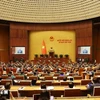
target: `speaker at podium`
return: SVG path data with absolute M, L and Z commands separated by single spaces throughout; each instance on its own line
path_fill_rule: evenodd
M 50 57 L 54 57 L 55 52 L 53 48 L 51 47 L 49 51 L 49 55 Z

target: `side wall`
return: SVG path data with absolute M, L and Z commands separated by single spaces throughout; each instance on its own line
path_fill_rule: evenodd
M 84 59 L 89 58 L 90 61 L 93 61 L 93 51 L 92 53 L 93 47 L 92 34 L 92 23 L 88 23 L 87 25 L 85 24 L 81 25 L 81 27 L 77 29 L 76 30 L 76 57 L 79 58 L 80 58 Z M 78 46 L 90 46 L 90 55 L 84 55 L 78 54 Z
M 22 59 L 20 58 L 28 59 L 28 43 L 29 45 L 28 40 L 28 31 L 24 29 L 26 28 L 22 29 L 20 27 L 19 29 L 20 25 L 19 23 L 19 27 L 13 27 L 13 25 L 10 25 L 10 60 L 15 59 L 13 58 Z M 19 54 L 21 55 L 17 54 L 19 55 L 15 54 L 17 55 L 13 54 L 12 55 L 12 51 L 13 47 L 21 47 L 19 46 L 27 48 L 25 50 L 25 54 Z
M 1 24 L 3 25 L 0 24 L 0 62 L 8 62 L 10 54 L 9 56 L 9 26 L 5 25 Z
M 94 25 L 93 32 L 93 56 L 94 60 L 97 60 L 95 61 L 100 62 L 100 24 L 96 25 Z

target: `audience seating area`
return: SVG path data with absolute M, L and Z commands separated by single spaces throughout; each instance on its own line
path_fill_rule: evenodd
M 51 86 L 54 88 L 50 90 L 51 94 L 55 96 L 56 97 L 60 97 L 62 95 L 66 97 L 79 96 L 86 96 L 87 94 L 86 83 L 87 85 L 90 81 L 91 83 L 91 79 L 82 79 L 82 77 L 80 76 L 72 76 L 75 77 L 73 81 L 72 82 L 74 83 L 75 87 L 73 88 L 68 88 L 68 83 L 71 81 L 68 79 L 65 81 L 63 81 L 64 76 L 55 76 L 57 77 L 53 76 L 55 77 L 51 76 L 44 76 L 40 77 L 40 78 L 39 80 L 37 76 L 33 76 L 33 75 L 28 76 L 28 78 L 26 81 L 24 78 L 23 79 L 21 75 L 15 75 L 17 76 L 21 76 L 14 79 L 15 80 L 9 79 L 7 79 L 7 75 L 6 74 L 6 79 L 2 79 L 0 82 L 1 85 L 5 85 L 8 82 L 10 82 L 12 86 L 11 91 L 12 93 L 15 97 L 19 95 L 20 93 L 20 96 L 25 96 L 30 97 L 34 94 L 37 93 L 37 94 L 41 92 L 40 86 L 43 84 L 46 84 L 46 86 Z M 98 96 L 99 95 L 97 91 L 99 91 L 100 86 L 99 88 L 94 88 L 94 96 Z M 36 83 L 32 84 L 32 82 L 34 79 Z M 19 88 L 23 87 L 22 88 L 24 89 L 17 89 Z M 34 89 L 32 90 L 31 88 L 32 88 Z M 30 87 L 28 86 L 32 86 Z M 59 77 L 61 78 L 58 78 Z
M 10 92 L 11 91 L 14 97 L 24 96 L 31 97 L 35 94 L 40 94 L 42 90 L 41 87 L 41 85 L 45 84 L 46 85 L 46 89 L 55 97 L 61 97 L 63 95 L 64 97 L 87 96 L 88 92 L 86 85 L 91 82 L 92 82 L 91 79 L 92 78 L 94 77 L 99 78 L 100 73 L 96 71 L 98 71 L 97 69 L 94 74 L 95 75 L 88 74 L 94 69 L 88 68 L 87 69 L 87 73 L 84 67 L 80 67 L 76 68 L 72 66 L 72 67 L 65 67 L 66 65 L 58 67 L 52 67 L 52 69 L 48 63 L 48 66 L 50 67 L 36 67 L 42 64 L 35 64 L 33 68 L 31 67 L 27 67 L 27 71 L 26 68 L 20 67 L 22 68 L 20 73 L 18 72 L 17 71 L 19 67 L 8 67 L 4 69 L 3 67 L 0 67 L 0 73 L 1 71 L 0 79 L 1 77 L 0 84 L 2 86 L 6 84 L 6 83 L 10 82 L 11 86 Z M 94 90 L 93 94 L 94 96 L 98 96 L 100 95 L 98 91 L 99 91 L 100 87 L 95 87 Z M 73 88 L 69 88 L 69 84 L 70 82 L 74 83 L 74 87 Z M 62 63 L 62 65 L 64 64 L 66 63 Z M 68 72 L 71 71 L 73 72 Z

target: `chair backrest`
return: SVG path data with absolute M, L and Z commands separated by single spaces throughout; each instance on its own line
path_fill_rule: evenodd
M 8 81 L 12 86 L 12 80 L 10 79 L 2 79 L 1 81 L 1 85 L 5 85 Z
M 8 77 L 8 75 L 2 75 L 1 78 L 3 79 L 7 79 Z
M 74 73 L 69 73 L 69 76 L 74 76 L 76 74 Z
M 82 78 L 82 76 L 74 76 L 74 80 L 81 80 Z
M 81 81 L 81 85 L 86 85 L 91 82 L 91 79 L 82 79 Z
M 95 86 L 93 90 L 93 96 L 100 96 L 100 86 Z
M 100 73 L 100 70 L 96 70 L 97 73 Z
M 54 76 L 59 76 L 59 73 L 55 73 Z
M 47 76 L 49 74 L 45 73 L 40 74 L 43 76 Z
M 65 89 L 64 93 L 64 97 L 71 97 L 74 96 L 72 97 L 77 96 L 81 96 L 81 90 L 79 89 L 69 88 L 71 89 Z
M 22 90 L 19 90 L 20 96 L 23 97 L 32 97 L 34 95 L 32 94 L 37 94 L 41 93 L 41 90 L 33 91 L 35 90 L 24 90 L 26 91 Z M 33 98 L 32 100 L 34 100 Z
M 33 76 L 28 76 L 28 79 L 31 80 L 38 80 L 38 78 L 39 77 L 35 76 L 31 75 Z
M 14 76 L 19 75 L 19 73 L 14 73 Z
M 62 81 L 61 80 L 60 85 L 65 86 L 67 86 L 69 82 L 67 81 Z
M 62 90 L 57 91 L 59 90 L 51 90 L 50 92 L 51 96 L 57 97 L 61 97 L 61 95 L 64 95 L 64 91 Z M 60 100 L 61 100 L 61 99 L 60 98 Z M 66 100 L 66 99 L 65 98 L 65 100 Z
M 100 75 L 100 72 L 96 72 L 95 75 Z
M 32 73 L 27 73 L 27 76 L 32 76 L 34 74 Z
M 32 84 L 32 80 L 20 80 L 20 85 L 23 86 L 31 86 Z
M 65 76 L 58 76 L 58 80 L 63 80 Z
M 45 76 L 44 79 L 47 80 L 53 80 L 53 76 Z
M 24 78 L 24 76 L 22 75 L 17 75 L 16 74 L 15 79 L 19 79 L 23 80 Z
M 51 86 L 52 85 L 52 81 L 41 81 L 40 83 L 41 85 L 44 84 L 47 86 Z

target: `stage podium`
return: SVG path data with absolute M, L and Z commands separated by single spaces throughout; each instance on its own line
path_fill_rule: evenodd
M 49 51 L 49 56 L 53 58 L 54 56 L 55 51 L 54 51 L 52 47 L 51 47 Z
M 54 56 L 54 52 L 49 52 L 49 56 L 53 58 Z

